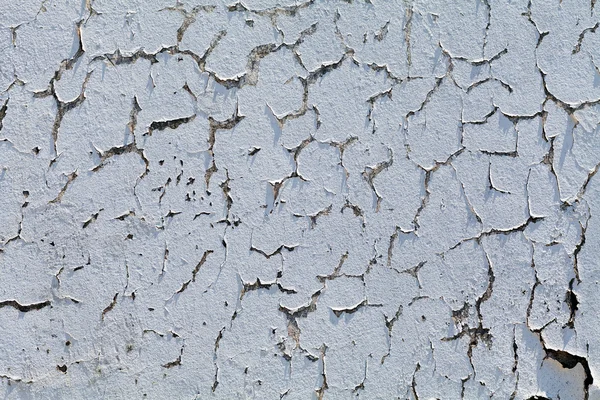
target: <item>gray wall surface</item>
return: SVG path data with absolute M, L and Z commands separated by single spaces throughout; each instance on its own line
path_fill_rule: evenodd
M 600 399 L 600 112 L 600 6 L 593 0 L 468 1 L 198 0 L 0 0 L 0 398 L 18 399 Z

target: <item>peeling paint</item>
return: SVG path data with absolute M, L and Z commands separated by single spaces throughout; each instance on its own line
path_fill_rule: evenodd
M 364 399 L 600 399 L 599 282 L 600 216 L 600 11 L 593 1 L 530 0 L 526 2 L 472 0 L 456 3 L 425 1 L 244 0 L 236 2 L 27 0 L 0 4 L 0 272 L 0 384 L 5 398 Z

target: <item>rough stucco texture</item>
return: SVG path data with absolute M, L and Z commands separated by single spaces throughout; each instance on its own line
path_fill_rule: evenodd
M 0 397 L 14 399 L 237 399 L 461 399 L 600 399 L 600 128 L 600 8 L 594 0 L 468 1 L 340 1 L 246 0 L 236 3 L 159 0 L 2 1 L 0 12 Z

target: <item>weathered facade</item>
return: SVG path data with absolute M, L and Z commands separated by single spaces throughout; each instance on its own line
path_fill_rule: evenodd
M 348 399 L 600 399 L 600 128 L 600 7 L 590 0 L 470 1 L 408 1 L 244 0 L 240 2 L 153 0 L 1 0 L 0 17 L 0 394 L 8 399 Z

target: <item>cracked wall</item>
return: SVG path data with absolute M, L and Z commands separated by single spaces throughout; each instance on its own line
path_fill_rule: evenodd
M 246 0 L 236 3 L 213 1 L 6 0 L 0 4 L 0 390 L 4 398 L 305 399 L 600 399 L 600 177 L 600 9 L 593 0 L 467 1 L 411 1 Z

